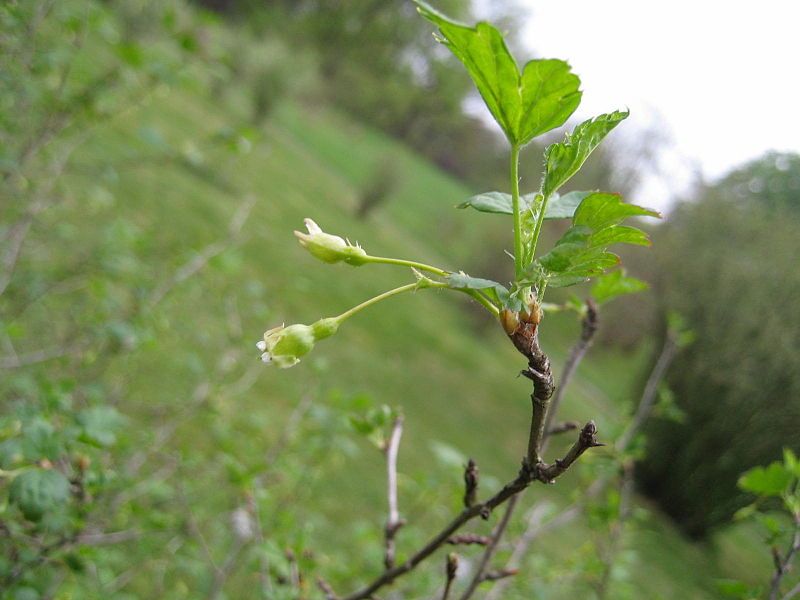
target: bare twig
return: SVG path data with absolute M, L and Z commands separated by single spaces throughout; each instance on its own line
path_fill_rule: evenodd
M 330 584 L 322 578 L 318 576 L 317 581 L 318 586 L 325 596 L 326 600 L 338 600 L 338 598 Z
M 398 507 L 397 484 L 397 462 L 400 442 L 403 429 L 403 415 L 398 415 L 394 421 L 389 441 L 385 448 L 387 475 L 388 517 L 385 528 L 385 544 L 384 565 L 386 569 L 390 569 L 394 564 L 395 558 L 395 538 L 397 531 L 406 523 L 400 516 Z
M 571 523 L 583 512 L 586 502 L 596 497 L 604 490 L 610 479 L 609 477 L 600 477 L 592 483 L 580 499 L 569 506 L 544 525 L 536 516 L 538 506 L 534 506 L 525 531 L 515 544 L 510 558 L 507 567 L 518 567 L 533 542 L 543 534 Z M 677 352 L 677 336 L 670 332 L 644 389 L 637 408 L 637 416 L 615 445 L 617 451 L 624 451 L 650 416 L 658 387 Z M 487 593 L 486 600 L 496 600 L 503 597 L 503 593 L 508 584 L 507 581 L 500 581 Z M 562 381 L 561 390 L 566 385 Z
M 82 351 L 84 347 L 80 345 L 49 348 L 19 354 L 15 354 L 0 357 L 0 369 L 6 370 L 19 368 L 78 353 Z
M 608 597 L 614 563 L 619 552 L 625 526 L 630 515 L 632 499 L 634 490 L 634 461 L 628 460 L 623 465 L 623 474 L 620 484 L 620 499 L 618 513 L 618 519 L 612 526 L 608 542 L 608 547 L 603 558 L 603 570 L 596 591 L 599 600 Z
M 477 492 L 479 480 L 479 470 L 474 460 L 470 458 L 464 472 L 465 491 L 464 498 L 464 506 L 468 508 L 473 505 L 476 501 Z
M 789 546 L 782 556 L 776 552 L 776 567 L 770 582 L 769 600 L 777 600 L 780 596 L 780 586 L 783 578 L 789 570 L 796 554 L 800 549 L 800 514 L 794 515 L 794 532 Z M 799 585 L 784 597 L 790 597 L 798 592 Z
M 548 438 L 553 435 L 557 435 L 563 433 L 569 432 L 579 428 L 581 424 L 575 421 L 567 421 L 565 422 L 559 423 L 553 426 L 547 430 L 546 434 Z
M 559 385 L 553 394 L 552 385 L 552 378 L 549 374 L 549 363 L 545 357 L 544 361 L 539 360 L 536 365 L 529 365 L 529 370 L 537 374 L 539 379 L 532 373 L 523 373 L 534 381 L 533 409 L 531 437 L 537 429 L 538 439 L 529 441 L 528 459 L 531 460 L 531 446 L 539 446 L 540 450 L 535 453 L 538 457 L 546 451 L 550 437 L 554 433 L 559 433 L 576 429 L 581 426 L 577 423 L 567 422 L 555 428 L 553 424 L 566 390 L 588 349 L 597 330 L 598 322 L 597 305 L 589 298 L 586 303 L 586 311 L 582 320 L 581 335 L 572 349 L 564 367 Z M 500 537 L 504 532 L 505 528 L 494 533 L 500 533 L 494 544 L 488 545 L 481 559 L 479 568 L 462 600 L 467 600 L 480 582 L 495 550 Z M 516 499 L 506 506 L 506 512 L 501 521 L 507 524 L 510 520 L 517 505 Z M 529 346 L 531 356 L 537 356 L 538 342 L 535 329 Z M 537 381 L 539 381 L 539 393 L 554 395 L 548 408 L 547 399 L 539 398 L 537 404 Z M 517 332 L 515 331 L 511 336 L 517 348 L 523 351 L 514 339 Z
M 247 220 L 256 200 L 255 195 L 248 195 L 236 210 L 229 223 L 227 237 L 207 245 L 192 258 L 179 268 L 170 279 L 164 281 L 152 291 L 148 300 L 148 305 L 151 309 L 161 302 L 168 293 L 176 286 L 182 283 L 203 269 L 212 259 L 221 254 L 237 241 L 243 227 Z
M 446 584 L 442 596 L 442 600 L 448 600 L 452 584 L 455 578 L 459 564 L 458 557 L 455 553 L 451 553 L 447 556 L 445 569 L 446 575 Z
M 800 583 L 797 584 L 797 585 L 790 590 L 787 594 L 783 596 L 782 600 L 790 600 L 795 597 L 795 596 L 800 595 Z
M 446 541 L 451 545 L 480 545 L 485 546 L 489 544 L 492 538 L 488 536 L 482 536 L 477 534 L 466 533 L 453 536 Z
M 660 354 L 654 367 L 649 376 L 635 414 L 630 424 L 626 430 L 620 437 L 615 445 L 618 450 L 624 450 L 630 443 L 641 428 L 649 416 L 655 403 L 659 386 L 664 377 L 678 350 L 677 332 L 669 330 Z
M 486 580 L 486 570 L 496 548 L 510 521 L 514 505 L 518 502 L 519 496 L 511 497 L 500 521 L 494 530 L 483 554 L 473 577 L 461 597 L 461 600 L 465 600 L 471 597 L 480 583 Z
M 554 394 L 550 410 L 546 422 L 546 429 L 548 433 L 553 427 L 553 422 L 557 415 L 566 390 L 573 378 L 592 342 L 598 327 L 598 315 L 597 306 L 591 298 L 586 301 L 586 311 L 581 323 L 581 335 L 572 348 L 564 366 L 559 384 Z
M 481 581 L 495 581 L 507 578 L 512 577 L 518 574 L 518 569 L 503 568 L 498 570 L 489 571 L 484 574 Z
M 465 508 L 425 545 L 404 562 L 386 570 L 370 584 L 344 598 L 344 600 L 360 600 L 369 598 L 379 589 L 391 583 L 403 575 L 411 571 L 443 545 L 466 523 L 479 516 L 487 519 L 493 510 L 524 490 L 537 480 L 550 482 L 566 470 L 582 452 L 575 451 L 574 446 L 567 455 L 558 462 L 562 465 L 551 472 L 549 464 L 541 463 L 532 468 L 526 458 L 516 478 L 508 483 L 488 500 Z M 582 433 L 576 445 L 582 446 L 586 437 Z M 590 427 L 591 423 L 585 426 L 584 430 Z

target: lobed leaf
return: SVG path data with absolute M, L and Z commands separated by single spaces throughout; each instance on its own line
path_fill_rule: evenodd
M 785 492 L 793 479 L 792 473 L 782 464 L 778 462 L 774 462 L 766 467 L 755 467 L 745 472 L 740 478 L 737 485 L 742 489 L 763 496 L 779 496 Z
M 649 287 L 645 282 L 633 277 L 626 276 L 624 269 L 620 269 L 598 277 L 597 281 L 592 288 L 591 295 L 597 302 L 601 304 L 619 296 L 628 294 L 637 293 L 645 290 Z
M 511 194 L 493 191 L 483 193 L 473 196 L 456 207 L 460 209 L 473 208 L 481 212 L 495 214 L 513 214 Z M 545 214 L 545 220 L 572 218 L 577 208 L 585 198 L 593 193 L 584 191 L 574 191 L 561 196 L 555 193 L 548 203 Z M 537 194 L 528 194 L 520 197 L 520 210 L 525 211 L 530 209 L 534 202 Z
M 488 294 L 491 300 L 499 304 L 505 304 L 509 295 L 508 289 L 498 282 L 486 279 L 472 277 L 462 272 L 449 274 L 446 278 L 447 285 L 454 289 L 464 289 L 481 290 Z
M 68 500 L 70 491 L 70 484 L 64 475 L 58 471 L 50 469 L 33 468 L 23 472 L 14 479 L 9 489 L 9 501 L 18 507 L 26 519 L 33 521 L 39 521 L 48 512 L 57 508 Z
M 624 202 L 619 194 L 602 193 L 598 192 L 585 197 L 574 214 L 573 224 L 586 226 L 598 230 L 618 224 L 628 217 L 639 216 L 647 216 L 660 218 L 660 212 Z
M 539 135 L 562 125 L 579 105 L 581 97 L 579 78 L 571 72 L 568 63 L 555 59 L 540 59 L 528 61 L 521 73 L 500 32 L 489 23 L 480 22 L 473 27 L 454 21 L 420 0 L 415 0 L 419 13 L 438 27 L 441 35 L 437 39 L 449 48 L 464 65 L 491 113 L 512 145 L 523 146 Z
M 547 285 L 554 287 L 564 287 L 586 281 L 590 278 L 601 275 L 608 269 L 619 263 L 619 257 L 606 249 L 616 243 L 649 245 L 650 241 L 646 233 L 636 228 L 619 224 L 626 218 L 632 216 L 659 216 L 655 211 L 624 203 L 618 195 L 596 192 L 584 195 L 573 216 L 573 224 L 551 250 L 536 261 L 544 269 Z M 644 284 L 632 278 L 621 280 L 621 274 L 600 286 L 599 292 L 612 294 L 606 298 L 626 292 L 620 291 L 623 284 L 638 290 Z M 613 282 L 617 289 L 610 287 Z
M 542 192 L 546 198 L 550 196 L 568 181 L 579 169 L 591 153 L 599 144 L 606 135 L 628 116 L 629 112 L 616 111 L 609 114 L 604 114 L 584 122 L 575 127 L 571 134 L 567 134 L 564 141 L 550 145 L 545 151 L 545 171 L 542 186 Z

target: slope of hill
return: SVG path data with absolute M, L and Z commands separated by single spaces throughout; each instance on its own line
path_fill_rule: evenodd
M 260 365 L 254 345 L 265 329 L 283 322 L 308 322 L 340 312 L 382 290 L 413 280 L 407 269 L 319 264 L 298 246 L 291 232 L 312 216 L 326 230 L 358 241 L 373 254 L 411 257 L 449 269 L 477 263 L 486 254 L 503 255 L 495 241 L 509 225 L 502 220 L 452 209 L 471 192 L 394 142 L 332 111 L 295 104 L 282 106 L 243 154 L 187 147 L 187 140 L 208 139 L 239 122 L 236 112 L 200 95 L 174 91 L 158 95 L 87 143 L 78 162 L 132 162 L 102 180 L 94 173 L 72 179 L 73 190 L 91 190 L 100 182 L 116 203 L 91 215 L 65 207 L 56 217 L 88 241 L 122 218 L 133 224 L 128 251 L 152 267 L 140 284 L 149 289 L 225 235 L 228 222 L 244 198 L 255 199 L 240 242 L 212 259 L 207 267 L 174 288 L 141 344 L 101 375 L 118 389 L 120 410 L 129 418 L 127 449 L 151 446 L 153 453 L 141 472 L 156 481 L 142 491 L 147 507 L 158 506 L 161 521 L 138 541 L 122 546 L 120 561 L 136 566 L 124 589 L 147 598 L 157 574 L 168 591 L 186 587 L 186 596 L 210 574 L 174 567 L 182 552 L 200 553 L 169 542 L 170 525 L 197 531 L 217 562 L 223 563 L 233 539 L 226 517 L 248 498 L 254 477 L 265 482 L 257 498 L 275 511 L 263 516 L 264 533 L 295 528 L 294 542 L 314 550 L 318 567 L 341 590 L 354 585 L 340 580 L 351 569 L 367 575 L 379 569 L 381 550 L 373 545 L 385 519 L 381 457 L 363 440 L 340 434 L 329 448 L 323 431 L 341 421 L 343 413 L 374 403 L 401 407 L 407 419 L 401 454 L 401 510 L 409 522 L 399 538 L 401 555 L 458 507 L 460 462 L 470 455 L 481 465 L 484 491 L 513 475 L 523 451 L 529 413 L 529 382 L 517 376 L 521 363 L 494 322 L 474 314 L 459 295 L 427 291 L 392 299 L 347 322 L 334 339 L 324 342 L 298 366 L 286 372 Z M 740 575 L 739 566 L 760 560 L 760 554 L 734 552 L 741 529 L 718 539 L 725 561 L 717 562 L 713 550 L 688 543 L 652 509 L 625 547 L 637 551 L 628 566 L 635 598 L 715 598 L 714 576 Z M 596 419 L 602 435 L 612 435 L 635 392 L 647 352 L 624 356 L 596 347 L 579 371 L 564 407 L 565 419 Z M 384 206 L 363 222 L 353 218 L 359 193 L 381 160 L 393 163 L 399 183 Z M 588 538 L 601 535 L 581 522 L 544 539 L 535 552 L 571 563 Z M 321 437 L 293 442 L 271 473 L 269 458 L 302 398 L 312 399 L 305 409 Z M 545 346 L 559 367 L 579 326 L 572 318 L 560 316 L 545 320 Z M 531 488 L 523 504 L 528 508 L 537 497 L 563 505 L 587 482 L 578 468 L 551 487 Z M 153 150 L 155 139 L 194 161 L 143 161 Z M 231 577 L 228 597 L 240 597 L 253 580 L 245 568 Z M 301 475 L 290 495 L 280 488 L 281 468 Z M 520 576 L 519 598 L 530 598 L 538 573 Z M 143 516 L 118 516 L 116 527 L 141 527 Z M 754 581 L 764 580 L 768 560 L 747 572 Z M 433 561 L 424 576 L 437 583 L 440 561 Z M 174 435 L 159 437 L 163 423 L 175 423 Z M 73 302 L 78 291 L 64 294 L 61 302 Z M 316 448 L 305 454 L 296 452 L 297 444 Z M 603 450 L 587 460 L 603 461 Z M 560 584 L 548 582 L 558 596 Z

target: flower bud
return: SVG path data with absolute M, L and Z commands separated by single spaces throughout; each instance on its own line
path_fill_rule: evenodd
M 315 257 L 327 263 L 344 262 L 356 266 L 366 263 L 366 252 L 357 245 L 352 245 L 341 237 L 325 233 L 313 220 L 307 217 L 304 221 L 308 234 L 298 231 L 294 232 L 300 243 L 304 247 Z
M 519 318 L 516 312 L 511 311 L 505 307 L 499 312 L 499 317 L 501 324 L 507 335 L 513 335 L 519 325 Z
M 331 336 L 338 330 L 339 322 L 338 318 L 324 318 L 310 325 L 296 324 L 278 327 L 268 330 L 256 345 L 261 354 L 262 361 L 267 364 L 274 364 L 281 368 L 290 368 L 299 362 L 300 358 L 312 350 L 317 341 Z

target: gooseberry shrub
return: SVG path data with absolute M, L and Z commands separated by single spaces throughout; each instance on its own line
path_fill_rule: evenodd
M 414 280 L 367 300 L 337 316 L 323 318 L 311 324 L 283 325 L 269 329 L 257 344 L 263 362 L 283 368 L 294 366 L 322 340 L 336 334 L 342 323 L 368 307 L 399 294 L 430 289 L 450 290 L 469 296 L 499 322 L 511 342 L 529 363 L 521 373 L 533 382 L 531 425 L 527 451 L 518 475 L 487 501 L 477 502 L 477 477 L 466 471 L 464 510 L 426 545 L 399 565 L 387 551 L 399 526 L 391 517 L 386 527 L 387 553 L 384 571 L 373 583 L 345 598 L 369 598 L 377 590 L 416 567 L 474 517 L 488 518 L 493 509 L 514 498 L 534 481 L 551 483 L 587 449 L 599 445 L 596 426 L 590 421 L 580 429 L 578 439 L 564 457 L 548 464 L 543 457 L 555 408 L 552 403 L 555 388 L 549 360 L 539 343 L 539 328 L 547 311 L 575 309 L 584 317 L 588 330 L 578 361 L 593 334 L 596 305 L 625 293 L 640 291 L 646 284 L 625 274 L 620 265 L 620 257 L 609 249 L 616 244 L 649 245 L 647 233 L 625 221 L 634 217 L 659 217 L 655 211 L 626 202 L 617 194 L 601 191 L 561 191 L 603 140 L 628 116 L 628 111 L 613 111 L 584 121 L 544 150 L 544 171 L 538 189 L 522 194 L 519 154 L 532 140 L 564 125 L 581 102 L 580 80 L 565 61 L 554 59 L 533 59 L 519 69 L 501 33 L 489 23 L 479 22 L 475 27 L 457 23 L 422 1 L 416 2 L 418 12 L 439 29 L 435 37 L 462 62 L 485 104 L 509 143 L 509 193 L 490 191 L 465 200 L 459 207 L 511 219 L 513 233 L 508 254 L 514 259 L 513 281 L 503 283 L 419 262 L 413 258 L 376 256 L 346 238 L 326 232 L 311 218 L 305 219 L 306 232 L 294 232 L 300 243 L 314 257 L 328 264 L 341 263 L 355 267 L 386 265 L 408 269 Z M 563 304 L 546 303 L 547 290 L 579 285 L 593 280 L 592 299 L 585 303 L 575 298 Z M 539 244 L 545 220 L 569 220 L 569 226 L 552 247 L 543 251 Z M 477 585 L 488 578 L 486 567 L 496 540 L 491 541 L 477 572 L 462 597 L 469 598 Z M 446 596 L 457 568 L 457 560 L 448 558 Z M 321 584 L 329 598 L 337 597 L 327 584 Z

